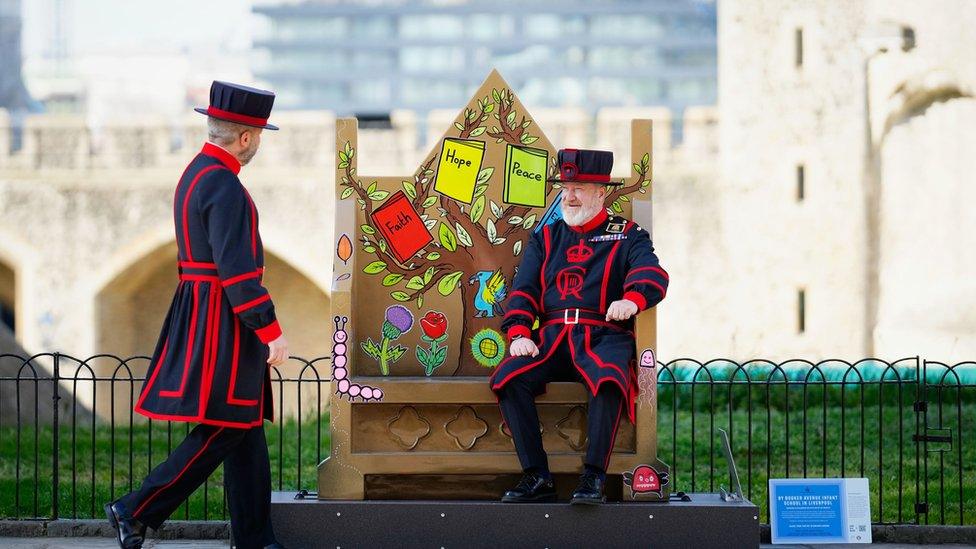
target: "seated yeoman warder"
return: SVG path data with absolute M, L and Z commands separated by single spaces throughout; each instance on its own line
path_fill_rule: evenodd
M 604 487 L 607 467 L 619 423 L 624 416 L 634 422 L 637 387 L 634 316 L 664 299 L 669 276 L 660 266 L 648 232 L 634 222 L 615 216 L 608 216 L 604 202 L 611 186 L 621 184 L 610 180 L 613 154 L 605 151 L 564 149 L 558 152 L 559 176 L 549 181 L 562 184 L 561 219 L 532 234 L 518 270 L 502 324 L 510 342 L 510 354 L 490 377 L 491 387 L 498 397 L 501 413 L 511 433 L 524 474 L 517 486 L 503 495 L 502 502 L 555 502 L 556 493 L 544 450 L 535 400 L 550 381 L 580 381 L 587 387 L 589 396 L 586 452 L 579 484 L 572 495 L 572 504 L 599 504 L 605 502 Z M 536 331 L 531 330 L 537 316 L 540 323 Z

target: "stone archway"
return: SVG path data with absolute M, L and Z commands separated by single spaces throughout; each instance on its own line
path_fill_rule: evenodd
M 98 293 L 96 299 L 96 352 L 122 356 L 151 355 L 177 283 L 175 263 L 176 243 L 170 242 L 137 259 L 111 279 Z M 327 355 L 331 350 L 331 344 L 324 335 L 329 325 L 329 297 L 310 280 L 279 257 L 267 251 L 265 284 L 275 301 L 277 313 L 294 355 L 310 358 Z
M 0 325 L 0 329 L 4 329 L 9 330 L 10 334 L 16 334 L 16 276 L 14 270 L 0 259 Z

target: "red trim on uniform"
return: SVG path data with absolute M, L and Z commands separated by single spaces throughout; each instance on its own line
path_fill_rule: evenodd
M 516 315 L 520 315 L 525 316 L 534 321 L 536 315 L 528 311 L 521 309 L 511 309 L 505 313 L 504 318 L 508 318 L 510 316 Z
M 500 381 L 492 383 L 492 389 L 497 390 L 501 388 L 513 377 L 525 371 L 535 367 L 549 359 L 555 351 L 560 341 L 568 330 L 568 326 L 562 328 L 549 348 L 546 354 L 541 358 L 526 365 L 510 373 Z M 517 358 L 509 355 L 503 362 L 503 364 L 509 360 Z M 545 345 L 544 339 L 540 344 Z M 496 369 L 496 372 L 501 370 Z
M 221 146 L 208 142 L 204 144 L 204 145 L 201 151 L 202 154 L 215 158 L 222 163 L 236 175 L 241 171 L 241 163 L 231 153 L 222 147 Z
M 181 478 L 189 468 L 204 452 L 216 436 L 222 432 L 224 428 L 220 428 L 209 437 L 206 442 L 188 462 L 184 466 L 182 470 L 170 481 L 165 485 L 156 490 L 153 494 L 146 498 L 132 514 L 132 518 L 136 518 L 146 506 L 150 502 L 160 493 L 171 486 Z
M 186 349 L 183 374 L 181 380 L 180 388 L 175 391 L 171 390 L 161 391 L 157 394 L 162 398 L 182 397 L 184 391 L 190 363 L 194 348 L 194 343 L 196 327 L 196 322 L 198 314 L 198 296 L 199 282 L 193 282 L 193 286 L 192 290 L 193 296 L 193 307 L 191 315 L 191 320 L 187 338 L 188 342 Z
M 152 374 L 142 392 L 136 405 L 137 410 L 142 407 L 144 401 L 159 372 L 162 363 L 166 356 L 168 348 L 168 341 L 169 337 L 167 335 L 160 357 Z
M 623 298 L 633 302 L 637 305 L 639 311 L 645 310 L 647 305 L 646 300 L 643 295 L 638 292 L 634 291 L 629 291 L 624 293 Z
M 215 275 L 205 275 L 193 274 L 179 273 L 179 281 L 189 281 L 208 282 L 215 283 L 219 282 L 219 278 Z
M 182 268 L 201 269 L 217 269 L 216 263 L 210 262 L 179 261 L 178 262 L 178 267 Z
M 529 327 L 524 325 L 520 325 L 516 324 L 509 329 L 507 333 L 507 337 L 510 344 L 514 336 L 519 335 L 523 337 L 531 337 L 531 331 Z
M 584 182 L 596 182 L 609 183 L 611 179 L 610 175 L 596 174 L 581 174 L 579 173 L 572 177 L 572 180 Z
M 267 125 L 268 119 L 266 118 L 254 117 L 220 109 L 210 105 L 207 110 L 207 115 L 225 119 L 229 121 L 255 126 L 263 126 Z
M 263 272 L 259 269 L 252 272 L 239 275 L 229 278 L 225 280 L 221 280 L 221 285 L 226 288 L 227 287 L 242 281 L 254 278 L 258 278 Z
M 207 379 L 210 368 L 210 363 L 212 355 L 212 350 L 214 315 L 214 310 L 213 287 L 208 288 L 208 296 L 205 329 L 205 339 L 204 343 L 202 365 L 200 375 L 200 388 L 198 398 L 198 415 L 204 415 L 206 409 L 204 403 L 206 391 L 204 391 L 203 387 Z
M 569 339 L 571 354 L 574 366 L 578 371 L 586 382 L 594 396 L 596 395 L 601 385 L 606 382 L 611 382 L 617 384 L 626 399 L 627 392 L 624 387 L 618 379 L 614 377 L 603 377 L 594 387 L 592 380 L 590 380 L 585 371 L 576 361 L 575 357 L 576 355 L 575 345 L 571 337 Z M 583 346 L 586 346 L 585 341 Z
M 210 335 L 211 346 L 208 365 L 205 361 L 204 377 L 201 384 L 200 408 L 197 413 L 202 416 L 206 414 L 206 410 L 208 405 L 215 372 L 217 356 L 217 351 L 219 347 L 219 338 L 220 318 L 222 299 L 221 300 L 222 293 L 218 285 L 212 285 L 210 295 L 213 313 L 211 336 Z
M 664 287 L 659 283 L 651 279 L 639 279 L 626 283 L 625 288 L 634 286 L 634 285 L 642 283 L 646 283 L 651 285 L 657 288 L 662 294 L 662 298 L 666 296 L 666 291 Z
M 577 355 L 574 342 L 571 336 L 569 338 L 569 344 L 571 353 L 571 357 L 574 367 L 576 368 L 594 396 L 597 394 L 598 386 L 594 386 L 592 381 L 586 373 L 584 368 L 581 367 L 577 362 L 576 357 Z M 567 329 L 572 327 L 570 326 L 566 326 Z
M 243 304 L 237 306 L 233 308 L 233 312 L 237 314 L 254 307 L 266 301 L 270 300 L 270 294 L 265 294 L 262 296 L 257 298 Z
M 579 226 L 569 226 L 570 229 L 578 233 L 582 233 L 592 231 L 602 224 L 609 218 L 605 208 L 601 208 L 599 212 L 590 220 Z
M 264 327 L 256 329 L 255 332 L 262 343 L 267 344 L 281 336 L 282 332 L 277 319 L 270 324 Z
M 234 329 L 233 350 L 231 371 L 226 403 L 231 405 L 250 406 L 258 404 L 258 400 L 240 399 L 234 397 L 234 393 L 236 385 L 239 353 L 239 344 L 240 324 L 239 320 L 235 317 L 234 322 Z
M 510 294 L 512 298 L 517 295 L 521 295 L 529 301 L 537 311 L 541 310 L 539 304 L 532 296 L 525 292 L 520 290 L 515 290 Z
M 162 414 L 148 411 L 144 409 L 133 410 L 148 418 L 161 421 L 173 421 L 198 423 L 220 427 L 241 428 L 247 428 L 261 425 L 264 420 L 262 416 L 256 420 L 251 422 L 238 422 L 210 419 L 200 415 L 193 416 Z
M 202 176 L 211 171 L 222 168 L 221 166 L 213 165 L 201 170 L 194 178 L 191 182 L 185 195 L 183 203 L 182 221 L 184 241 L 186 256 L 189 262 L 193 262 L 193 258 L 190 243 L 188 227 L 188 205 L 190 197 L 194 188 Z
M 541 289 L 540 296 L 544 296 L 546 291 L 546 281 L 545 277 L 546 265 L 548 261 L 551 249 L 550 234 L 549 225 L 547 225 L 543 228 L 544 242 L 544 251 L 543 260 L 539 274 L 540 278 L 540 283 Z M 542 312 L 541 307 L 538 311 Z
M 600 312 L 607 312 L 607 307 L 606 298 L 608 286 L 610 278 L 610 271 L 613 264 L 613 259 L 621 244 L 621 241 L 617 241 L 612 248 L 605 262 L 605 268 L 601 284 L 600 305 Z
M 603 467 L 604 471 L 608 470 L 608 465 L 612 454 L 616 436 L 618 429 L 624 403 L 626 399 L 626 395 L 622 395 L 619 408 L 618 409 L 618 415 L 615 422 L 609 446 Z
M 655 266 L 646 266 L 633 269 L 629 272 L 628 271 L 627 277 L 628 277 L 638 272 L 649 270 L 657 272 L 663 276 L 665 280 L 669 280 L 669 276 L 667 272 L 663 269 L 659 267 Z
M 590 328 L 587 326 L 584 331 L 584 349 L 587 354 L 595 363 L 599 368 L 604 369 L 611 368 L 617 371 L 624 379 L 628 378 L 622 369 L 616 365 L 612 363 L 603 362 L 601 358 L 592 351 L 591 336 Z

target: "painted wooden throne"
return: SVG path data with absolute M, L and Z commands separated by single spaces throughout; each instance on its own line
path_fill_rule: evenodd
M 332 296 L 333 348 L 330 455 L 319 466 L 319 499 L 495 499 L 517 479 L 520 469 L 512 440 L 505 428 L 487 378 L 508 351 L 501 331 L 501 306 L 530 233 L 558 217 L 559 188 L 545 181 L 556 172 L 555 149 L 499 74 L 492 72 L 415 172 L 403 177 L 371 177 L 357 172 L 357 121 L 353 117 L 336 121 L 336 253 Z M 631 498 L 638 495 L 620 480 L 643 463 L 665 473 L 668 467 L 657 459 L 656 367 L 656 311 L 640 313 L 637 323 L 640 393 L 635 425 L 622 421 L 608 470 L 608 496 Z M 554 475 L 578 475 L 586 442 L 586 395 L 580 383 L 554 383 L 538 400 L 541 428 Z M 651 120 L 632 121 L 632 166 L 623 186 L 613 189 L 607 206 L 651 230 Z M 667 483 L 648 499 L 667 499 Z

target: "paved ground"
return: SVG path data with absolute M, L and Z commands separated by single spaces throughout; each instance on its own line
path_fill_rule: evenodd
M 7 548 L 28 549 L 109 549 L 118 547 L 113 540 L 102 538 L 0 538 L 0 547 Z M 144 545 L 145 549 L 159 548 L 172 549 L 212 549 L 228 547 L 228 541 L 202 540 L 150 540 Z M 760 547 L 766 549 L 823 549 L 856 548 L 860 545 L 831 544 L 825 545 L 771 545 L 765 544 Z M 925 546 L 906 544 L 876 544 L 871 547 L 887 549 L 906 549 Z M 974 548 L 970 545 L 947 544 L 927 547 L 951 549 L 955 548 Z

